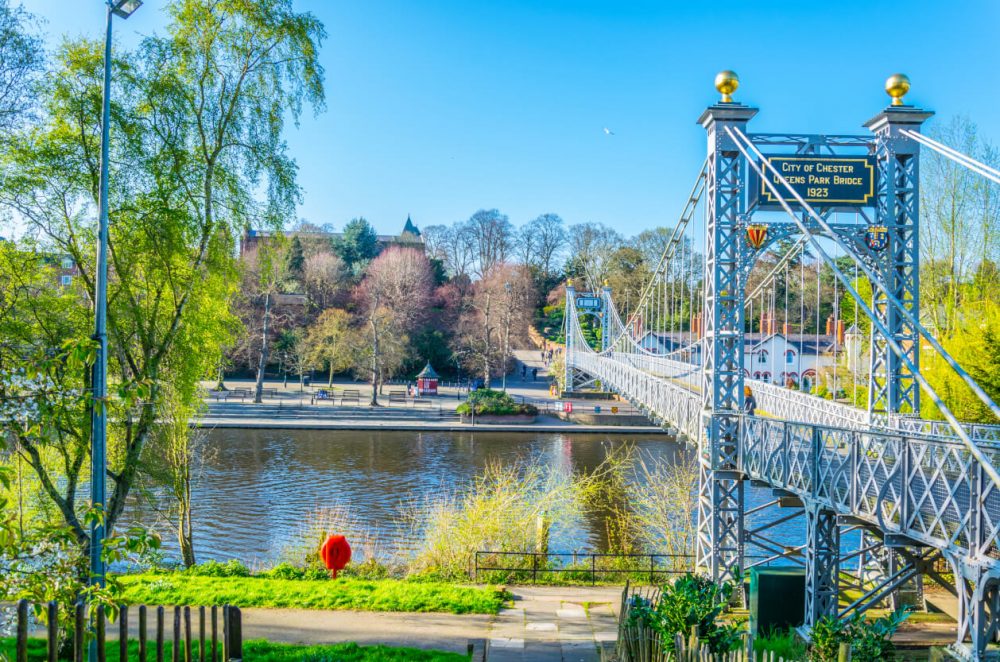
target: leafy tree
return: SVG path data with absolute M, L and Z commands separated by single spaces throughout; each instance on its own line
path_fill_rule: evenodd
M 326 367 L 329 375 L 328 385 L 332 387 L 334 375 L 351 367 L 353 363 L 353 355 L 357 342 L 356 333 L 352 326 L 352 317 L 344 310 L 331 308 L 324 311 L 306 332 L 305 343 L 307 347 L 310 365 L 320 368 Z
M 324 97 L 317 51 L 324 29 L 312 15 L 294 13 L 291 0 L 268 0 L 252 3 L 220 3 L 209 0 L 176 0 L 167 6 L 170 23 L 164 36 L 145 37 L 136 54 L 114 61 L 110 208 L 111 212 L 109 305 L 110 379 L 117 394 L 109 419 L 109 499 L 104 510 L 107 529 L 113 529 L 143 469 L 147 448 L 160 413 L 167 381 L 187 403 L 196 400 L 198 380 L 218 365 L 218 350 L 232 330 L 224 303 L 233 295 L 233 238 L 253 221 L 275 227 L 291 214 L 298 192 L 282 138 L 285 118 L 298 116 L 304 100 L 318 106 Z M 94 291 L 94 211 L 97 205 L 103 52 L 97 42 L 77 41 L 63 44 L 41 90 L 43 117 L 30 129 L 15 136 L 5 158 L 5 183 L 0 199 L 52 253 L 70 257 L 79 268 L 82 296 L 77 301 L 85 316 Z M 87 543 L 77 488 L 88 458 L 76 451 L 90 437 L 85 418 L 77 416 L 71 425 L 48 425 L 43 436 L 19 440 L 46 492 L 81 545 Z M 54 338 L 57 343 L 89 335 L 74 328 L 71 335 Z M 25 311 L 39 306 L 23 296 L 17 300 Z
M 26 26 L 36 24 L 38 19 L 19 6 L 12 6 L 9 0 L 0 0 L 0 92 L 0 136 L 5 136 L 11 131 L 24 125 L 26 120 L 33 118 L 36 110 L 34 102 L 33 88 L 44 65 L 44 47 L 38 35 L 31 32 Z
M 348 267 L 356 273 L 362 271 L 370 261 L 379 254 L 378 237 L 373 227 L 363 218 L 355 218 L 346 225 L 342 234 L 335 243 L 334 249 Z

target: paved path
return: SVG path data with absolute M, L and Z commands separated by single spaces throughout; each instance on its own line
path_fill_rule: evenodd
M 515 597 L 512 608 L 504 609 L 498 616 L 294 610 L 286 609 L 243 609 L 245 637 L 292 643 L 330 643 L 354 641 L 360 644 L 380 644 L 452 651 L 464 654 L 471 640 L 490 640 L 490 662 L 595 662 L 599 660 L 598 646 L 601 641 L 612 641 L 616 638 L 617 612 L 621 588 L 517 587 L 511 589 Z

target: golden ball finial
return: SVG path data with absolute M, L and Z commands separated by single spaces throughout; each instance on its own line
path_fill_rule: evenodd
M 573 279 L 569 278 L 571 279 L 567 279 L 567 287 L 573 287 Z
M 892 98 L 891 105 L 896 106 L 904 105 L 903 96 L 910 90 L 910 79 L 904 74 L 899 73 L 891 75 L 886 81 L 885 86 L 886 93 Z
M 610 285 L 610 283 L 608 279 L 604 279 L 603 282 L 603 286 L 605 287 L 609 287 Z
M 722 94 L 721 103 L 733 103 L 732 94 L 739 86 L 739 78 L 737 74 L 730 70 L 724 70 L 716 75 L 714 83 L 716 89 Z

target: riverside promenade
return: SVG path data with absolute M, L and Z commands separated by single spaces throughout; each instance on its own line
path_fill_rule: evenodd
M 380 407 L 368 406 L 371 395 L 370 385 L 338 379 L 331 388 L 325 381 L 302 387 L 296 380 L 265 380 L 263 402 L 253 403 L 254 381 L 246 379 L 226 380 L 226 392 L 210 391 L 216 385 L 207 381 L 202 384 L 209 393 L 206 411 L 197 424 L 202 427 L 218 428 L 453 431 L 531 432 L 663 434 L 663 429 L 647 421 L 627 403 L 578 399 L 556 399 L 549 394 L 549 376 L 537 350 L 519 350 L 514 353 L 517 361 L 514 371 L 507 377 L 507 392 L 517 399 L 539 406 L 540 413 L 535 422 L 528 424 L 500 424 L 462 423 L 456 409 L 468 393 L 466 389 L 454 384 L 441 384 L 438 396 L 406 397 L 407 384 L 403 383 L 386 384 L 379 398 Z M 596 409 L 604 416 L 600 424 L 594 424 L 592 419 Z M 501 380 L 494 380 L 492 388 L 501 388 Z M 538 369 L 537 379 L 532 378 L 532 369 Z M 566 403 L 570 404 L 571 414 L 566 412 Z M 521 372 L 521 365 L 525 365 L 525 377 Z M 321 397 L 323 391 L 332 397 Z

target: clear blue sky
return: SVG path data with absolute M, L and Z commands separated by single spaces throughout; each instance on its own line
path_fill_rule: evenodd
M 353 216 L 365 215 L 381 233 L 400 230 L 408 212 L 419 226 L 462 220 L 479 208 L 500 208 L 518 225 L 544 212 L 556 212 L 569 222 L 600 221 L 628 234 L 675 222 L 705 151 L 704 132 L 694 122 L 704 107 L 718 98 L 711 81 L 719 69 L 736 69 L 743 83 L 735 99 L 761 108 L 752 131 L 862 132 L 860 125 L 888 103 L 882 86 L 887 75 L 901 70 L 913 79 L 909 102 L 935 110 L 941 118 L 963 113 L 979 124 L 983 136 L 1000 144 L 1000 93 L 996 79 L 1000 4 L 994 0 L 943 3 L 938 0 L 742 1 L 697 2 L 562 0 L 364 0 L 299 0 L 298 8 L 316 13 L 329 33 L 322 51 L 328 102 L 324 114 L 306 117 L 288 136 L 289 147 L 299 166 L 304 198 L 299 217 L 340 227 Z M 44 28 L 52 44 L 64 35 L 103 34 L 103 0 L 26 0 L 25 7 L 48 21 Z M 125 46 L 165 25 L 160 0 L 149 0 L 129 21 L 115 23 Z

